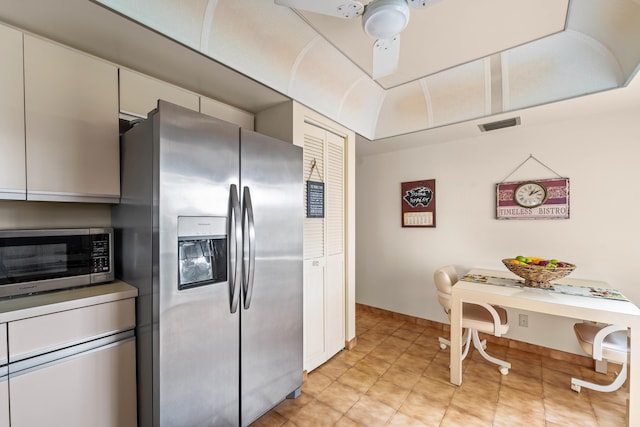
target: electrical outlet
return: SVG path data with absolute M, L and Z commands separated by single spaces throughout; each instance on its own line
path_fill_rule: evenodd
M 519 314 L 519 326 L 522 327 L 528 327 L 528 315 L 524 314 Z

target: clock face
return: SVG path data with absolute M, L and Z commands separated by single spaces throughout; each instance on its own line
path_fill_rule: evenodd
M 547 190 L 543 185 L 533 182 L 526 182 L 517 187 L 514 192 L 514 201 L 520 206 L 528 208 L 533 208 L 541 205 L 546 201 L 547 195 Z

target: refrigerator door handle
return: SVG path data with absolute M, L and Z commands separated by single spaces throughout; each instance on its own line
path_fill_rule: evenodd
M 255 225 L 252 205 L 250 191 L 249 187 L 244 187 L 243 192 L 243 202 L 242 229 L 245 236 L 243 251 L 243 280 L 244 302 L 244 308 L 249 309 L 252 297 L 254 281 L 255 259 Z
M 239 282 L 242 276 L 242 264 L 239 258 L 242 253 L 242 225 L 240 215 L 240 207 L 237 186 L 231 183 L 230 194 L 228 230 L 229 242 L 229 284 L 230 306 L 230 312 L 235 313 L 238 307 L 240 290 Z

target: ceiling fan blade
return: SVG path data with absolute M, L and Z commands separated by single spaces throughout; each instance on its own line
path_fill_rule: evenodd
M 356 17 L 362 15 L 364 8 L 363 4 L 357 1 L 351 0 L 274 0 L 276 4 L 288 7 L 295 9 L 308 11 L 347 19 L 351 19 Z
M 400 35 L 398 34 L 389 39 L 380 39 L 375 41 L 373 48 L 373 64 L 372 77 L 374 80 L 391 74 L 395 72 L 398 66 L 400 49 Z

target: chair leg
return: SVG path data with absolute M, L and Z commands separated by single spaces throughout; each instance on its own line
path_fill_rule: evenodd
M 472 333 L 473 342 L 474 346 L 478 351 L 482 357 L 492 363 L 499 365 L 499 370 L 502 375 L 507 375 L 511 367 L 511 363 L 496 358 L 486 353 L 483 343 L 480 339 L 477 330 L 473 330 Z
M 440 348 L 443 350 L 447 349 L 446 348 L 451 346 L 450 340 L 447 339 L 439 336 Z M 461 340 L 463 347 L 467 341 L 468 342 L 469 331 L 468 329 L 464 329 L 464 331 Z
M 615 379 L 611 384 L 605 385 L 601 385 L 574 378 L 571 378 L 571 389 L 579 393 L 582 387 L 588 388 L 596 391 L 603 392 L 610 392 L 615 391 L 621 387 L 626 380 L 627 376 L 627 363 L 625 362 L 622 366 L 620 371 L 617 375 Z
M 472 331 L 470 329 L 466 329 L 464 334 L 462 338 L 462 340 L 464 347 L 463 351 L 461 355 L 461 360 L 464 360 L 468 354 L 471 346 Z

